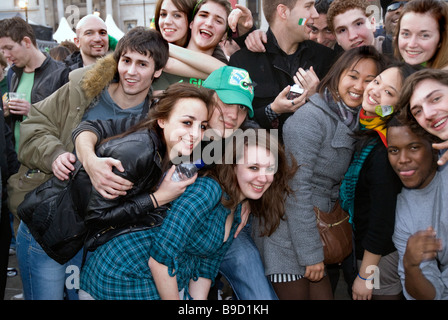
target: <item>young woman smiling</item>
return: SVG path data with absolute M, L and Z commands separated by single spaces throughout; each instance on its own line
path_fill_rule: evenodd
M 426 67 L 439 69 L 448 68 L 448 56 L 446 53 L 448 50 L 448 3 L 444 1 L 432 0 L 414 0 L 405 4 L 402 11 L 394 37 L 395 56 L 400 59 L 411 65 L 421 65 Z
M 165 68 L 162 78 L 155 82 L 155 90 L 162 90 L 170 84 L 178 81 L 180 77 L 184 77 L 184 81 L 188 80 L 198 84 L 215 70 L 223 66 L 227 65 L 228 61 L 219 44 L 220 40 L 226 39 L 230 27 L 228 19 L 232 11 L 229 1 L 225 0 L 159 0 L 156 6 L 156 13 L 155 18 L 156 28 L 170 44 L 170 58 Z M 232 28 L 236 28 L 239 34 L 245 34 L 249 29 L 246 25 L 252 25 L 245 16 L 241 17 L 237 16 L 232 22 Z
M 357 117 L 365 88 L 383 68 L 383 58 L 373 46 L 353 48 L 343 53 L 320 83 L 316 93 L 285 122 L 283 137 L 286 151 L 297 160 L 299 168 L 290 183 L 295 193 L 286 199 L 285 213 L 286 219 L 281 221 L 279 227 L 271 236 L 259 239 L 260 249 L 264 258 L 266 272 L 270 277 L 279 299 L 332 299 L 332 293 L 329 279 L 325 274 L 324 259 L 321 240 L 317 229 L 314 206 L 319 207 L 321 211 L 330 212 L 338 197 L 340 183 L 350 163 L 353 152 L 353 139 L 351 135 L 358 126 Z
M 352 288 L 352 295 L 354 300 L 386 299 L 400 299 L 402 290 L 397 270 L 398 266 L 398 255 L 392 241 L 392 236 L 394 229 L 395 211 L 397 196 L 401 190 L 402 185 L 400 180 L 391 167 L 387 155 L 387 149 L 385 123 L 387 118 L 386 109 L 382 111 L 381 107 L 395 107 L 405 78 L 416 70 L 403 62 L 391 65 L 377 76 L 366 88 L 360 113 L 360 129 L 356 133 L 356 141 L 354 157 L 346 173 L 340 188 L 340 200 L 342 208 L 349 213 L 353 227 L 354 237 L 354 253 L 357 263 L 357 270 Z M 381 274 L 379 286 L 369 288 L 366 284 L 367 279 L 372 278 L 370 266 L 379 266 Z
M 211 285 L 217 274 L 221 260 L 232 242 L 234 234 L 240 221 L 241 202 L 248 201 L 262 222 L 262 232 L 269 236 L 278 225 L 283 215 L 284 196 L 290 192 L 287 181 L 295 171 L 295 166 L 287 164 L 286 157 L 281 145 L 264 130 L 251 130 L 231 146 L 230 158 L 231 162 L 217 165 L 207 171 L 185 190 L 181 196 L 172 202 L 171 210 L 160 227 L 117 236 L 98 248 L 88 260 L 81 273 L 81 289 L 89 293 L 95 299 L 179 299 L 183 296 L 197 300 L 206 299 Z

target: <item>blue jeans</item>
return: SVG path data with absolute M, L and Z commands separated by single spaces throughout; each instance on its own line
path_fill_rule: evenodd
M 220 266 L 219 271 L 226 279 L 232 288 L 235 295 L 238 300 L 278 300 L 270 282 L 265 275 L 264 268 L 259 252 L 250 234 L 251 233 L 250 224 L 248 223 L 233 241 L 226 254 Z
M 77 255 L 64 265 L 60 264 L 48 256 L 38 243 L 34 239 L 25 223 L 20 222 L 16 238 L 16 253 L 22 282 L 24 297 L 25 300 L 63 300 L 65 291 L 65 298 L 72 300 L 78 300 L 77 291 L 79 288 L 79 275 L 82 259 L 82 249 Z

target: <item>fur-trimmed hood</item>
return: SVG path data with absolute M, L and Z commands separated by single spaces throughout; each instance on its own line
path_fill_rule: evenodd
M 92 68 L 86 72 L 81 83 L 82 88 L 85 94 L 88 99 L 92 99 L 99 95 L 104 88 L 113 80 L 117 72 L 117 63 L 114 59 L 112 54 L 108 54 L 108 55 L 100 59 L 94 64 Z

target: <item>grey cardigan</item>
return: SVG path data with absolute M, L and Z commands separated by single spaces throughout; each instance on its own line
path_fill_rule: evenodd
M 300 167 L 295 175 L 289 182 L 295 193 L 286 199 L 285 220 L 282 220 L 277 230 L 269 237 L 257 237 L 258 226 L 254 223 L 254 238 L 264 262 L 266 275 L 284 273 L 289 274 L 304 275 L 306 266 L 315 264 L 323 261 L 323 250 L 316 224 L 316 218 L 312 207 L 317 206 L 324 211 L 329 211 L 339 195 L 339 186 L 350 163 L 354 148 L 354 140 L 350 135 L 353 131 L 340 121 L 338 114 L 331 110 L 325 100 L 318 94 L 311 96 L 309 102 L 300 108 L 285 122 L 283 136 L 286 153 L 295 157 Z

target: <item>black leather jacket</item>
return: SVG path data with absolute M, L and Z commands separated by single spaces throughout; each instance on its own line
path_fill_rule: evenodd
M 46 98 L 61 87 L 68 82 L 68 77 L 70 70 L 64 63 L 54 60 L 46 53 L 43 54 L 47 57 L 46 58 L 40 67 L 36 68 L 34 72 L 34 80 L 31 92 L 31 99 L 30 103 L 34 104 Z M 10 87 L 10 91 L 16 92 L 20 82 L 24 69 L 14 65 L 10 68 L 14 71 L 11 78 Z M 8 118 L 8 124 L 13 128 L 15 121 L 22 121 L 23 117 L 22 115 L 10 115 Z
M 164 153 L 164 148 L 156 134 L 151 131 L 144 130 L 136 132 L 120 138 L 109 140 L 97 148 L 97 155 L 103 157 L 110 157 L 120 160 L 124 168 L 124 172 L 114 171 L 114 173 L 134 183 L 132 190 L 128 191 L 126 195 L 111 200 L 103 197 L 92 187 L 82 189 L 84 196 L 80 196 L 80 201 L 87 198 L 89 199 L 84 220 L 88 229 L 88 233 L 85 247 L 89 250 L 93 250 L 118 235 L 133 231 L 141 230 L 160 225 L 167 211 L 163 208 L 155 209 L 149 194 L 155 190 L 163 173 L 162 168 L 161 157 Z M 79 181 L 84 184 L 86 180 L 80 177 Z M 86 190 L 90 195 L 85 196 Z M 81 173 L 86 175 L 85 171 Z
M 0 110 L 0 150 L 1 190 L 1 204 L 6 206 L 7 190 L 6 191 L 7 180 L 11 175 L 17 172 L 20 165 L 18 161 L 12 138 L 13 134 L 11 130 L 7 125 L 4 118 L 3 110 Z M 2 211 L 4 210 L 0 210 L 0 215 Z M 3 214 L 6 214 L 6 210 Z
M 84 66 L 81 53 L 80 51 L 76 51 L 74 52 L 65 58 L 64 63 L 71 69 L 69 70 L 74 70 L 80 68 L 81 68 Z
M 31 93 L 31 104 L 33 104 L 44 99 L 68 82 L 68 75 L 70 71 L 63 62 L 54 60 L 46 53 L 43 54 L 47 57 L 46 58 L 40 67 L 36 68 L 34 72 L 34 81 Z M 10 90 L 14 92 L 17 90 L 24 69 L 13 65 L 12 68 L 14 72 L 11 78 Z

